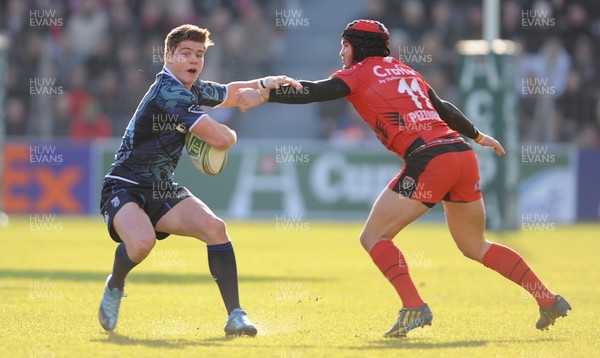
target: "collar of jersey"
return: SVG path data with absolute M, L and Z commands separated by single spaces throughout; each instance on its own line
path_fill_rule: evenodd
M 172 73 L 166 66 L 163 66 L 162 70 L 161 72 L 166 74 L 173 78 L 174 79 L 179 83 L 186 89 L 182 82 L 175 76 Z

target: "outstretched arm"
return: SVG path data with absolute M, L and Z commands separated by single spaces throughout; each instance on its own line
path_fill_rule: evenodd
M 235 81 L 227 84 L 227 96 L 224 102 L 219 106 L 224 107 L 239 106 L 239 97 L 236 95 L 240 89 L 247 88 L 256 90 L 263 89 L 267 91 L 271 89 L 276 89 L 282 86 L 289 86 L 296 89 L 301 89 L 301 85 L 295 80 L 289 77 L 281 75 L 282 76 L 269 76 L 249 81 Z
M 428 92 L 429 97 L 435 109 L 443 120 L 447 123 L 450 128 L 474 140 L 479 145 L 492 147 L 492 150 L 499 155 L 505 154 L 505 151 L 501 144 L 494 138 L 479 131 L 469 119 L 455 106 L 450 102 L 440 99 L 437 95 L 434 90 L 430 88 Z
M 291 104 L 304 104 L 308 103 L 328 101 L 342 98 L 350 94 L 350 89 L 341 79 L 333 77 L 328 79 L 317 81 L 298 81 L 302 87 L 300 89 L 290 86 L 284 86 L 274 89 L 264 89 L 254 90 L 250 88 L 241 89 L 238 93 L 240 107 L 243 111 L 257 106 L 264 102 L 269 102 Z
M 350 94 L 350 89 L 340 78 L 332 77 L 327 79 L 318 81 L 299 81 L 303 89 L 286 91 L 282 88 L 269 91 L 266 101 L 275 103 L 296 104 L 304 104 L 308 103 L 328 101 L 342 98 Z

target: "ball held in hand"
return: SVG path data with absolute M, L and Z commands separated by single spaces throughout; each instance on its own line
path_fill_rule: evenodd
M 193 164 L 201 173 L 209 175 L 216 175 L 222 172 L 226 165 L 228 157 L 228 150 L 218 149 L 205 142 L 199 137 L 191 132 L 187 132 L 185 139 L 185 143 L 187 152 L 190 159 Z

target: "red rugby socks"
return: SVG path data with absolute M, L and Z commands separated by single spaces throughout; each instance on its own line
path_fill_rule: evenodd
M 403 255 L 396 245 L 390 240 L 381 240 L 370 250 L 370 255 L 374 262 L 380 270 L 389 281 L 393 285 L 401 299 L 404 308 L 416 308 L 421 307 L 424 303 L 419 294 L 409 274 L 408 266 Z
M 509 248 L 499 244 L 493 243 L 483 257 L 482 262 L 485 266 L 498 272 L 503 276 L 520 285 L 532 295 L 540 307 L 548 307 L 552 305 L 555 294 L 546 288 L 542 282 L 530 268 L 523 258 L 516 252 Z

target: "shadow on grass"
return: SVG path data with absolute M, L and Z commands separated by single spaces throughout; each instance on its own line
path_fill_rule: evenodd
M 419 349 L 432 349 L 455 348 L 480 347 L 486 345 L 490 342 L 486 340 L 468 340 L 445 342 L 428 342 L 424 339 L 420 339 L 417 341 L 405 338 L 394 339 L 393 337 L 389 339 L 384 339 L 376 341 L 369 341 L 369 346 L 359 347 L 353 347 L 353 349 L 364 350 L 388 348 Z
M 224 346 L 225 343 L 233 340 L 240 339 L 258 339 L 254 337 L 243 336 L 239 337 L 231 336 L 221 336 L 219 337 L 214 337 L 201 340 L 200 343 L 204 346 Z
M 369 346 L 359 347 L 353 347 L 353 349 L 364 350 L 388 348 L 421 349 L 433 349 L 456 348 L 483 347 L 491 343 L 508 343 L 512 344 L 529 343 L 536 343 L 552 341 L 556 341 L 556 339 L 551 337 L 545 337 L 541 336 L 537 338 L 515 339 L 495 339 L 473 340 L 452 341 L 444 342 L 430 342 L 425 338 L 418 338 L 414 340 L 410 338 L 392 338 L 373 341 L 369 341 Z
M 543 336 L 541 336 L 537 338 L 527 338 L 519 339 L 521 338 L 511 339 L 490 339 L 489 342 L 492 343 L 532 343 L 551 342 L 555 342 L 568 341 L 562 337 L 562 338 Z
M 139 345 L 157 348 L 166 348 L 177 349 L 189 346 L 199 345 L 201 342 L 191 340 L 171 339 L 143 339 L 127 337 L 114 332 L 107 333 L 106 339 L 98 338 L 89 340 L 92 342 L 97 342 L 122 346 L 132 346 Z
M 82 282 L 86 281 L 93 282 L 104 282 L 110 271 L 96 272 L 90 272 L 58 270 L 34 270 L 30 269 L 20 270 L 0 269 L 0 278 L 15 279 L 41 280 L 43 279 Z M 214 282 L 212 276 L 208 274 L 173 273 L 137 272 L 133 272 L 128 278 L 129 282 L 150 283 L 171 283 L 180 284 Z M 280 282 L 290 280 L 291 277 L 239 275 L 239 282 Z M 308 277 L 292 277 L 296 281 L 314 282 L 325 281 L 331 281 L 331 278 Z
M 279 343 L 274 345 L 265 343 L 260 341 L 260 336 L 255 338 L 244 336 L 240 337 L 222 336 L 196 340 L 168 339 L 146 339 L 132 338 L 118 334 L 113 332 L 108 334 L 106 339 L 97 338 L 90 341 L 125 346 L 141 345 L 150 347 L 161 348 L 176 349 L 191 346 L 202 346 L 227 347 L 228 343 L 237 340 L 248 340 L 252 341 L 256 340 L 256 344 L 243 344 L 247 347 L 254 347 L 286 349 L 292 349 L 296 350 L 322 348 L 323 349 L 344 350 L 346 349 L 363 351 L 387 349 L 444 349 L 465 348 L 482 347 L 492 343 L 531 343 L 552 340 L 545 337 L 539 339 L 517 340 L 465 340 L 445 342 L 428 342 L 425 338 L 415 340 L 409 339 L 384 339 L 365 342 L 365 346 L 333 347 L 326 348 L 315 345 L 302 345 L 294 344 L 288 345 Z
M 488 341 L 482 340 L 474 340 L 436 343 L 428 342 L 424 340 L 414 341 L 398 339 L 383 339 L 379 341 L 366 341 L 364 346 L 332 347 L 321 347 L 318 345 L 304 345 L 292 344 L 288 345 L 279 343 L 274 345 L 264 344 L 264 342 L 257 342 L 257 346 L 265 348 L 287 348 L 296 350 L 309 349 L 314 349 L 353 350 L 362 350 L 366 351 L 370 350 L 393 349 L 433 349 L 456 348 L 479 347 L 487 345 Z M 224 343 L 233 339 L 255 339 L 248 337 L 220 337 L 201 340 L 202 346 L 224 346 Z
M 107 335 L 106 339 L 98 338 L 90 340 L 92 342 L 98 342 L 108 344 L 113 344 L 123 346 L 143 345 L 144 346 L 159 348 L 168 348 L 175 349 L 190 346 L 217 346 L 215 347 L 227 346 L 227 343 L 236 340 L 258 340 L 259 338 L 244 336 L 222 336 L 196 340 L 180 339 L 166 339 L 162 338 L 150 339 L 131 338 L 114 332 L 109 333 L 104 333 Z M 313 347 L 305 346 L 301 348 L 315 348 Z M 260 342 L 257 346 L 263 346 Z

